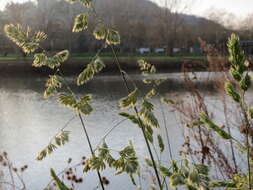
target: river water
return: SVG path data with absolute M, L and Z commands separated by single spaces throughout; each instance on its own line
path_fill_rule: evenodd
M 8 77 L 0 79 L 0 151 L 6 151 L 16 167 L 28 164 L 28 169 L 22 176 L 26 182 L 29 190 L 41 190 L 50 182 L 49 168 L 53 168 L 58 172 L 67 167 L 67 161 L 70 156 L 73 160 L 71 164 L 75 164 L 81 160 L 82 156 L 90 156 L 89 149 L 79 120 L 72 111 L 59 105 L 54 98 L 46 100 L 43 97 L 44 84 L 46 79 L 42 77 Z M 124 86 L 120 77 L 116 75 L 105 74 L 96 77 L 84 87 L 75 87 L 73 78 L 67 78 L 70 85 L 77 94 L 81 95 L 87 93 L 92 93 L 94 100 L 92 104 L 94 108 L 94 112 L 84 120 L 93 145 L 98 144 L 103 136 L 116 124 L 123 119 L 117 113 L 121 111 L 118 106 L 118 100 L 126 95 Z M 128 144 L 129 140 L 132 141 L 140 158 L 144 158 L 148 156 L 146 147 L 140 130 L 129 122 L 125 121 L 115 128 L 105 140 L 112 150 L 119 150 Z M 162 121 L 161 126 L 163 129 L 164 123 L 162 111 L 165 115 L 166 126 L 168 127 L 170 140 L 174 157 L 176 158 L 183 142 L 183 129 L 178 119 L 178 114 L 170 111 L 169 107 L 161 106 L 158 99 L 154 99 L 153 102 L 157 107 L 155 113 L 158 119 Z M 37 153 L 45 147 L 53 136 L 71 120 L 66 129 L 70 131 L 70 142 L 64 146 L 59 148 L 51 155 L 41 162 L 35 160 Z M 154 77 L 167 77 L 170 79 L 162 85 L 160 89 L 161 94 L 167 97 L 182 97 L 186 96 L 187 92 L 183 85 L 183 75 L 179 73 L 171 74 L 158 74 Z M 107 189 L 118 190 L 130 190 L 136 188 L 128 181 L 128 176 L 122 175 L 114 176 L 115 171 L 107 170 L 101 173 L 111 181 Z M 92 172 L 84 176 L 84 183 L 76 189 L 93 189 L 97 184 L 96 174 Z M 128 78 L 136 83 L 144 93 L 148 88 L 141 82 L 142 77 L 132 74 Z M 210 105 L 216 103 L 216 93 L 211 90 L 206 92 L 206 100 L 210 102 Z M 215 74 L 203 73 L 197 73 L 199 81 L 201 85 L 201 78 L 206 78 Z M 169 160 L 168 151 L 166 150 L 163 156 L 163 160 Z M 163 137 L 165 133 L 162 128 Z

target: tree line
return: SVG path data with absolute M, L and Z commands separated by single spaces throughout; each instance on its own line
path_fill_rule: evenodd
M 97 12 L 106 24 L 113 26 L 120 32 L 122 43 L 118 48 L 121 53 L 131 53 L 136 52 L 136 48 L 147 47 L 152 49 L 159 48 L 164 48 L 169 55 L 173 55 L 173 48 L 180 48 L 187 52 L 193 47 L 198 46 L 198 38 L 201 38 L 211 43 L 218 43 L 226 41 L 227 37 L 231 34 L 232 30 L 225 27 L 214 19 L 213 20 L 186 14 L 182 7 L 187 7 L 180 1 L 164 0 L 164 6 L 161 7 L 156 4 L 146 0 L 105 0 L 101 1 L 95 1 L 95 5 Z M 48 35 L 48 39 L 43 46 L 49 51 L 54 52 L 64 49 L 68 49 L 73 53 L 92 53 L 97 51 L 101 44 L 93 39 L 91 34 L 96 24 L 93 18 L 89 19 L 89 29 L 84 33 L 72 33 L 74 19 L 76 15 L 84 12 L 83 7 L 78 4 L 71 5 L 64 0 L 37 0 L 37 2 L 30 1 L 22 3 L 16 3 L 12 2 L 6 5 L 3 11 L 0 11 L 0 51 L 4 54 L 21 52 L 12 43 L 7 40 L 3 33 L 3 26 L 9 23 L 20 24 L 24 26 L 29 26 L 33 29 L 44 31 Z M 247 38 L 248 32 L 242 32 Z

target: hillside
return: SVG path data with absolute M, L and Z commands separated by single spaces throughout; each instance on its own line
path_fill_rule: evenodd
M 136 48 L 143 47 L 148 47 L 152 48 L 161 47 L 186 47 L 198 45 L 198 38 L 200 37 L 210 42 L 216 40 L 216 34 L 225 31 L 224 27 L 212 21 L 197 16 L 177 13 L 171 13 L 167 10 L 148 0 L 104 0 L 95 2 L 97 12 L 106 23 L 119 31 L 121 35 L 122 43 L 120 50 L 122 52 L 134 52 Z M 39 29 L 47 33 L 48 37 L 47 43 L 44 44 L 47 50 L 56 51 L 62 49 L 68 49 L 73 52 L 95 52 L 101 43 L 94 41 L 91 34 L 95 24 L 92 18 L 89 19 L 90 30 L 83 33 L 75 34 L 71 32 L 75 15 L 79 14 L 86 11 L 83 7 L 78 4 L 70 4 L 62 0 L 38 0 L 38 3 L 28 2 L 20 4 L 18 3 L 12 3 L 7 5 L 4 11 L 0 12 L 0 27 L 7 23 L 20 23 L 23 25 L 28 25 L 32 28 Z M 17 52 L 18 50 L 14 48 L 12 43 L 5 41 L 3 34 L 1 37 L 0 51 L 4 47 L 8 52 Z

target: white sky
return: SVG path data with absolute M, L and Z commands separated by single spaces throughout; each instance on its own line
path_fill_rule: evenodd
M 214 8 L 221 9 L 231 12 L 241 17 L 241 16 L 245 16 L 250 13 L 253 13 L 253 0 L 194 0 L 195 2 L 193 6 L 191 8 L 191 12 L 192 14 L 203 15 L 205 11 L 206 10 L 212 7 Z M 23 2 L 28 0 L 0 0 L 0 9 L 3 9 L 5 5 L 9 2 L 13 1 L 18 2 Z M 164 0 L 162 0 L 153 0 L 151 1 L 160 2 Z
M 200 15 L 203 15 L 205 11 L 206 10 L 212 7 L 215 8 L 225 10 L 229 12 L 231 12 L 240 17 L 248 15 L 249 13 L 253 13 L 253 0 L 196 0 L 196 2 L 192 8 L 192 13 Z

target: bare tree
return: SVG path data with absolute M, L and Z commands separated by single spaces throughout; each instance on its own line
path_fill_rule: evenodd
M 5 12 L 7 16 L 8 21 L 12 23 L 18 23 L 23 25 L 27 25 L 28 23 L 32 23 L 36 20 L 33 19 L 35 19 L 33 15 L 34 15 L 36 11 L 36 7 L 34 3 L 30 1 L 22 3 L 16 3 L 12 2 L 7 4 L 5 8 Z
M 161 24 L 159 26 L 163 28 L 161 29 L 164 33 L 164 40 L 166 44 L 165 45 L 167 48 L 167 54 L 171 56 L 173 56 L 173 48 L 175 47 L 178 36 L 178 32 L 183 29 L 184 19 L 184 14 L 182 13 L 186 13 L 189 10 L 190 6 L 193 2 L 194 1 L 176 0 L 160 0 L 161 2 L 160 3 L 164 8 L 161 9 L 160 14 L 160 18 Z

